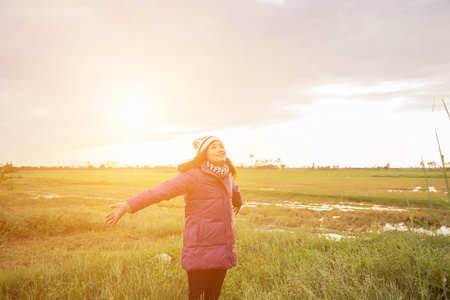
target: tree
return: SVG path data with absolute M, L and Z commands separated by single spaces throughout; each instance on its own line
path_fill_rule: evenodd
M 436 168 L 437 165 L 436 162 L 432 161 L 433 162 L 428 162 L 427 164 L 430 169 L 432 168 Z
M 255 161 L 253 160 L 255 160 L 255 156 L 252 154 L 250 154 L 249 157 L 250 162 L 254 165 L 255 165 Z
M 273 158 L 265 157 L 264 159 L 260 159 L 256 158 L 253 154 L 249 154 L 249 159 L 252 163 L 254 168 L 265 169 L 275 169 L 279 168 L 283 169 L 287 166 L 286 165 L 282 163 L 281 158 L 277 158 L 276 160 L 271 159 Z
M 106 163 L 106 167 L 108 168 L 112 168 L 117 166 L 119 164 L 115 161 L 107 161 Z
M 8 188 L 12 190 L 13 188 L 12 178 L 11 173 L 15 172 L 14 168 L 12 163 L 10 162 L 11 163 L 7 163 L 4 165 L 0 164 L 0 186 L 8 187 Z
M 89 160 L 88 162 L 86 162 L 87 169 L 89 170 L 93 170 L 94 168 L 94 167 L 90 162 Z

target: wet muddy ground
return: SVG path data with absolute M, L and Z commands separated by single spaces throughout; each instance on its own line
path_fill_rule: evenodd
M 391 230 L 415 230 L 422 233 L 441 234 L 448 235 L 450 230 L 447 226 L 447 212 L 443 209 L 430 209 L 406 207 L 400 207 L 378 204 L 355 202 L 327 203 L 320 202 L 316 203 L 284 200 L 276 201 L 266 201 L 262 200 L 245 202 L 241 210 L 239 217 L 254 223 L 267 226 L 268 230 L 300 230 L 325 234 L 330 238 L 339 239 L 343 236 L 363 232 L 379 232 Z M 35 199 L 54 199 L 69 198 L 105 200 L 113 202 L 124 201 L 114 197 L 89 197 L 72 194 L 67 195 L 55 194 L 39 194 L 35 192 L 29 192 L 29 197 Z M 417 187 L 409 192 L 427 192 L 423 187 Z M 163 202 L 160 208 L 165 209 L 169 202 Z M 403 190 L 393 190 L 387 192 L 407 192 Z M 434 188 L 430 187 L 430 192 L 434 192 Z M 270 191 L 274 189 L 263 189 Z

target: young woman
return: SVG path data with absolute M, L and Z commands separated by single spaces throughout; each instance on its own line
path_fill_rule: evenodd
M 209 136 L 194 140 L 194 147 L 197 153 L 195 158 L 178 166 L 180 174 L 156 187 L 138 194 L 125 202 L 111 205 L 113 211 L 106 216 L 106 222 L 113 227 L 126 212 L 134 213 L 150 205 L 164 200 L 168 200 L 180 195 L 185 195 L 185 226 L 183 239 L 182 260 L 182 267 L 187 271 L 189 287 L 189 299 L 218 299 L 227 270 L 236 265 L 235 235 L 232 212 L 238 213 L 242 204 L 242 198 L 238 187 L 233 179 L 237 175 L 235 166 L 226 156 L 226 151 L 224 145 L 217 137 Z

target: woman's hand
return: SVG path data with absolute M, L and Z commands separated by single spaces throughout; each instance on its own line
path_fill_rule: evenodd
M 106 216 L 106 223 L 107 223 L 113 227 L 126 212 L 129 212 L 129 207 L 127 202 L 122 202 L 124 203 L 117 203 L 109 206 L 114 210 Z
M 239 206 L 240 207 L 234 206 L 233 207 L 233 211 L 235 214 L 236 215 L 237 215 L 241 207 Z

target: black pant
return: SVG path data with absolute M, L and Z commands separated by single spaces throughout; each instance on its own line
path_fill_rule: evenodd
M 211 269 L 207 270 L 199 270 L 187 271 L 188 276 L 189 292 L 189 300 L 205 299 L 206 300 L 214 300 L 218 299 L 221 291 L 222 286 L 227 270 L 225 269 Z

